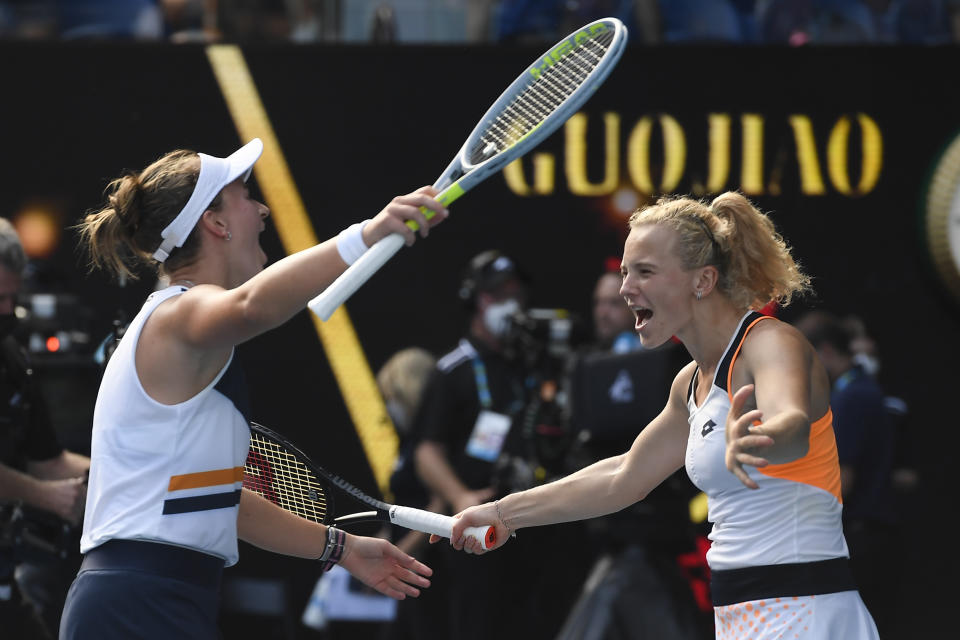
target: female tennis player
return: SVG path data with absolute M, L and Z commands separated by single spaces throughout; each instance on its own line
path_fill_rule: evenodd
M 640 500 L 684 464 L 692 481 L 708 495 L 712 545 L 708 553 L 717 638 L 841 640 L 878 638 L 876 628 L 856 589 L 847 566 L 848 550 L 842 531 L 839 468 L 829 403 L 830 384 L 812 346 L 790 325 L 755 312 L 773 299 L 788 305 L 793 295 L 810 289 L 810 279 L 802 273 L 771 221 L 740 194 L 729 192 L 707 204 L 688 198 L 666 198 L 631 215 L 622 264 L 622 295 L 636 316 L 635 328 L 644 347 L 659 346 L 675 335 L 682 341 L 694 359 L 677 374 L 664 409 L 641 431 L 628 452 L 596 463 L 558 481 L 465 510 L 450 537 L 454 546 L 475 553 L 484 552 L 472 539 L 465 543 L 461 531 L 468 525 L 495 525 L 499 547 L 518 529 L 610 514 Z
M 267 259 L 258 241 L 270 211 L 251 197 L 245 183 L 263 148 L 256 138 L 225 159 L 180 149 L 167 154 L 137 174 L 124 175 L 108 185 L 108 205 L 80 223 L 81 240 L 96 267 L 131 276 L 130 258 L 157 266 L 171 285 L 150 295 L 127 329 L 106 367 L 95 407 L 89 487 L 81 545 L 84 562 L 69 592 L 60 628 L 60 639 L 217 638 L 218 589 L 222 570 L 238 561 L 238 538 L 273 552 L 321 560 L 327 569 L 337 562 L 365 583 L 396 599 L 418 595 L 432 570 L 382 539 L 354 536 L 301 519 L 240 486 L 250 437 L 243 379 L 234 356 L 234 346 L 285 323 L 375 242 L 390 233 L 402 233 L 409 245 L 416 239 L 404 221 L 416 220 L 423 235 L 448 214 L 429 187 L 397 197 L 372 219 L 349 227 L 334 238 L 263 268 Z M 439 212 L 430 223 L 419 207 Z

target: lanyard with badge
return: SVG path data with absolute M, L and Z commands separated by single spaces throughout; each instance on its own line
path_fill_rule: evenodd
M 466 452 L 469 456 L 489 462 L 495 462 L 499 456 L 512 423 L 510 416 L 491 410 L 492 401 L 485 363 L 477 356 L 473 356 L 472 363 L 480 407 L 480 411 L 466 446 Z

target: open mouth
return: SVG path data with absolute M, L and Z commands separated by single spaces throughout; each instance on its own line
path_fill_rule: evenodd
M 653 315 L 652 310 L 637 306 L 631 308 L 636 316 L 635 329 L 640 331 Z

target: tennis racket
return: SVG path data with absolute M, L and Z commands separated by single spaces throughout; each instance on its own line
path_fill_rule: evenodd
M 507 88 L 482 117 L 452 161 L 433 185 L 440 192 L 435 198 L 445 206 L 543 141 L 579 109 L 608 76 L 622 55 L 627 39 L 626 27 L 616 18 L 604 18 L 586 25 L 562 40 L 537 59 Z M 402 234 L 391 234 L 378 242 L 367 251 L 327 288 L 308 303 L 308 308 L 325 321 L 405 244 Z M 407 224 L 415 231 L 419 229 L 417 223 L 408 220 Z M 429 220 L 435 213 L 422 209 Z
M 243 487 L 253 491 L 286 510 L 316 523 L 344 525 L 370 521 L 387 522 L 406 528 L 450 538 L 455 518 L 423 510 L 389 504 L 369 496 L 345 480 L 317 465 L 298 448 L 281 435 L 255 422 L 250 422 L 251 438 L 243 479 Z M 371 510 L 334 517 L 334 487 L 346 493 Z M 467 530 L 465 535 L 475 537 L 488 549 L 496 543 L 495 527 L 474 527 Z

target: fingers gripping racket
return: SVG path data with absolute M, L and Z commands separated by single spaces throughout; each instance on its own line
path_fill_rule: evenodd
M 440 192 L 435 199 L 447 206 L 488 177 L 533 148 L 552 133 L 579 109 L 607 77 L 622 55 L 627 39 L 627 29 L 616 18 L 605 18 L 591 23 L 566 37 L 541 56 L 512 83 L 485 113 L 450 164 L 433 185 Z M 324 321 L 403 246 L 405 241 L 401 234 L 391 234 L 378 242 L 366 252 L 323 292 L 308 303 L 308 307 Z M 415 231 L 419 229 L 417 223 L 408 220 L 407 224 Z M 429 220 L 435 212 L 423 210 Z
M 332 524 L 343 525 L 368 521 L 381 521 L 450 539 L 455 518 L 419 509 L 388 504 L 369 496 L 343 479 L 317 465 L 298 448 L 281 435 L 255 422 L 250 422 L 251 437 L 242 486 L 257 493 L 284 509 L 309 520 L 328 525 Z M 334 507 L 334 487 L 346 493 L 371 509 L 366 511 L 336 517 Z M 496 543 L 495 527 L 474 527 L 466 530 L 465 535 L 475 537 L 488 549 Z

